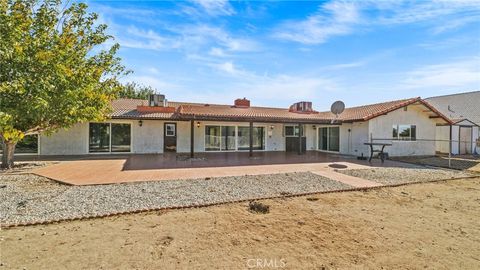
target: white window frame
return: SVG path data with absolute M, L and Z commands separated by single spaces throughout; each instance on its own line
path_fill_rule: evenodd
M 298 137 L 298 133 L 296 136 L 295 132 L 296 128 L 300 127 L 299 126 L 299 125 L 288 124 L 283 126 L 283 136 L 286 137 Z M 286 128 L 289 127 L 293 127 L 294 133 L 294 135 L 287 135 L 286 132 Z M 301 125 L 304 127 L 300 129 L 302 132 L 301 137 L 306 137 L 305 133 L 306 127 L 306 125 Z
M 206 152 L 213 152 L 211 153 L 220 152 L 247 152 L 250 150 L 239 150 L 238 147 L 238 128 L 241 127 L 249 127 L 249 125 L 227 124 L 223 123 L 219 124 L 213 123 L 206 123 L 203 128 L 203 137 L 204 135 L 203 144 L 203 151 Z M 235 128 L 235 148 L 234 150 L 206 150 L 206 145 L 205 130 L 207 126 L 219 126 L 220 128 L 220 136 L 222 136 L 222 127 L 227 126 L 234 126 Z M 264 129 L 264 149 L 259 150 L 255 150 L 255 149 L 252 151 L 258 152 L 267 151 L 267 126 L 265 125 L 255 125 L 252 127 L 263 127 Z M 221 149 L 221 145 L 220 148 Z
M 415 142 L 417 139 L 418 130 L 417 127 L 419 125 L 411 124 L 393 124 L 392 127 L 392 140 L 395 142 Z M 410 134 L 409 139 L 400 139 L 400 135 L 399 128 L 401 126 L 409 126 L 410 128 Z M 412 140 L 411 132 L 412 128 L 412 126 L 415 126 L 415 139 Z M 397 134 L 397 138 L 393 137 L 393 127 L 396 126 Z
M 176 124 L 172 123 L 166 123 L 165 126 L 165 136 L 170 137 L 175 137 L 176 135 Z M 169 127 L 170 126 L 174 129 L 170 130 L 171 131 L 173 131 L 173 134 L 169 134 L 169 132 L 168 128 L 166 127 Z

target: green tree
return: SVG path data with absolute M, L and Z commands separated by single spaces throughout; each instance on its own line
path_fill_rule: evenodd
M 97 14 L 87 12 L 87 5 L 83 3 L 76 3 L 69 5 L 63 5 L 60 0 L 47 0 L 40 2 L 33 0 L 0 0 L 0 137 L 3 147 L 2 168 L 9 168 L 13 167 L 13 154 L 16 143 L 27 135 L 41 132 L 47 134 L 62 128 L 68 128 L 79 122 L 103 120 L 111 110 L 110 101 L 116 97 L 121 88 L 118 78 L 128 73 L 116 55 L 119 48 L 117 43 L 108 48 L 106 42 L 112 40 L 111 36 L 106 34 L 106 25 L 96 23 Z
M 156 93 L 155 89 L 150 86 L 146 86 L 140 85 L 134 82 L 129 82 L 124 85 L 119 93 L 119 97 L 122 98 L 143 99 L 148 99 L 149 95 Z

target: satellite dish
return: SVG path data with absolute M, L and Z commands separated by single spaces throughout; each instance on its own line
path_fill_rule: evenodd
M 335 101 L 331 106 L 331 112 L 335 115 L 337 119 L 339 117 L 337 116 L 343 112 L 345 108 L 345 104 L 341 101 Z M 335 120 L 336 119 L 332 119 L 331 124 L 334 124 Z
M 331 106 L 331 112 L 337 116 L 343 112 L 345 108 L 345 104 L 341 101 L 335 101 Z

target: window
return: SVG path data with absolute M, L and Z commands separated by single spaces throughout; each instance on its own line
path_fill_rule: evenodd
M 226 151 L 245 150 L 249 150 L 250 134 L 250 127 L 222 126 L 205 126 L 205 151 Z M 253 127 L 253 141 L 252 145 L 254 150 L 265 150 L 265 127 Z
M 110 124 L 108 123 L 90 123 L 89 136 L 89 151 L 92 152 L 109 152 L 110 146 Z
M 89 123 L 89 152 L 95 153 L 98 152 L 130 152 L 131 140 L 131 124 L 115 123 Z
M 205 126 L 205 150 L 208 151 L 218 151 L 220 150 L 221 138 L 221 127 L 219 126 Z
M 176 136 L 175 125 L 176 124 L 166 124 L 166 134 L 164 135 L 169 136 Z
M 340 136 L 339 127 L 322 127 L 318 128 L 318 150 L 337 152 L 339 152 L 339 144 Z
M 393 125 L 392 130 L 392 136 L 394 140 L 413 141 L 417 140 L 416 139 L 416 125 Z
M 129 124 L 116 124 L 112 123 L 111 128 L 111 151 L 114 152 L 130 152 L 131 130 L 131 125 Z
M 237 139 L 238 143 L 238 150 L 249 150 L 250 148 L 250 127 L 238 127 L 238 135 Z M 263 150 L 265 149 L 264 134 L 264 127 L 253 127 L 253 140 L 252 144 L 253 150 Z
M 235 150 L 235 126 L 222 126 L 221 129 L 221 150 L 225 150 L 227 151 L 231 150 Z
M 26 136 L 20 141 L 16 144 L 14 153 L 17 154 L 38 154 L 38 135 L 34 134 L 36 135 L 28 135 Z M 0 140 L 0 153 L 2 153 L 3 149 L 3 145 Z
M 285 126 L 284 129 L 284 133 L 285 137 L 298 137 L 299 133 L 299 126 L 297 125 L 291 125 L 289 126 Z M 302 137 L 306 136 L 304 134 L 305 127 L 303 127 L 302 130 Z
M 328 128 L 328 136 L 329 146 L 328 150 L 338 152 L 339 150 L 339 127 L 330 127 L 332 128 Z

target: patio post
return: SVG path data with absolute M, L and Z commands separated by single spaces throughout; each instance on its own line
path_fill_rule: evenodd
M 253 123 L 254 122 L 250 121 L 249 126 L 249 156 L 252 157 L 253 155 Z
M 298 125 L 299 128 L 297 129 L 299 130 L 298 135 L 299 143 L 298 154 L 301 155 L 302 153 L 302 144 L 303 146 L 302 139 L 302 126 L 299 122 Z
M 450 132 L 449 139 L 449 148 L 448 163 L 448 167 L 451 168 L 451 162 L 452 146 L 453 141 L 452 134 L 452 126 L 450 123 L 449 130 L 449 134 Z
M 190 122 L 191 128 L 191 132 L 190 136 L 191 134 L 190 143 L 190 157 L 193 158 L 194 158 L 194 120 L 191 120 Z

